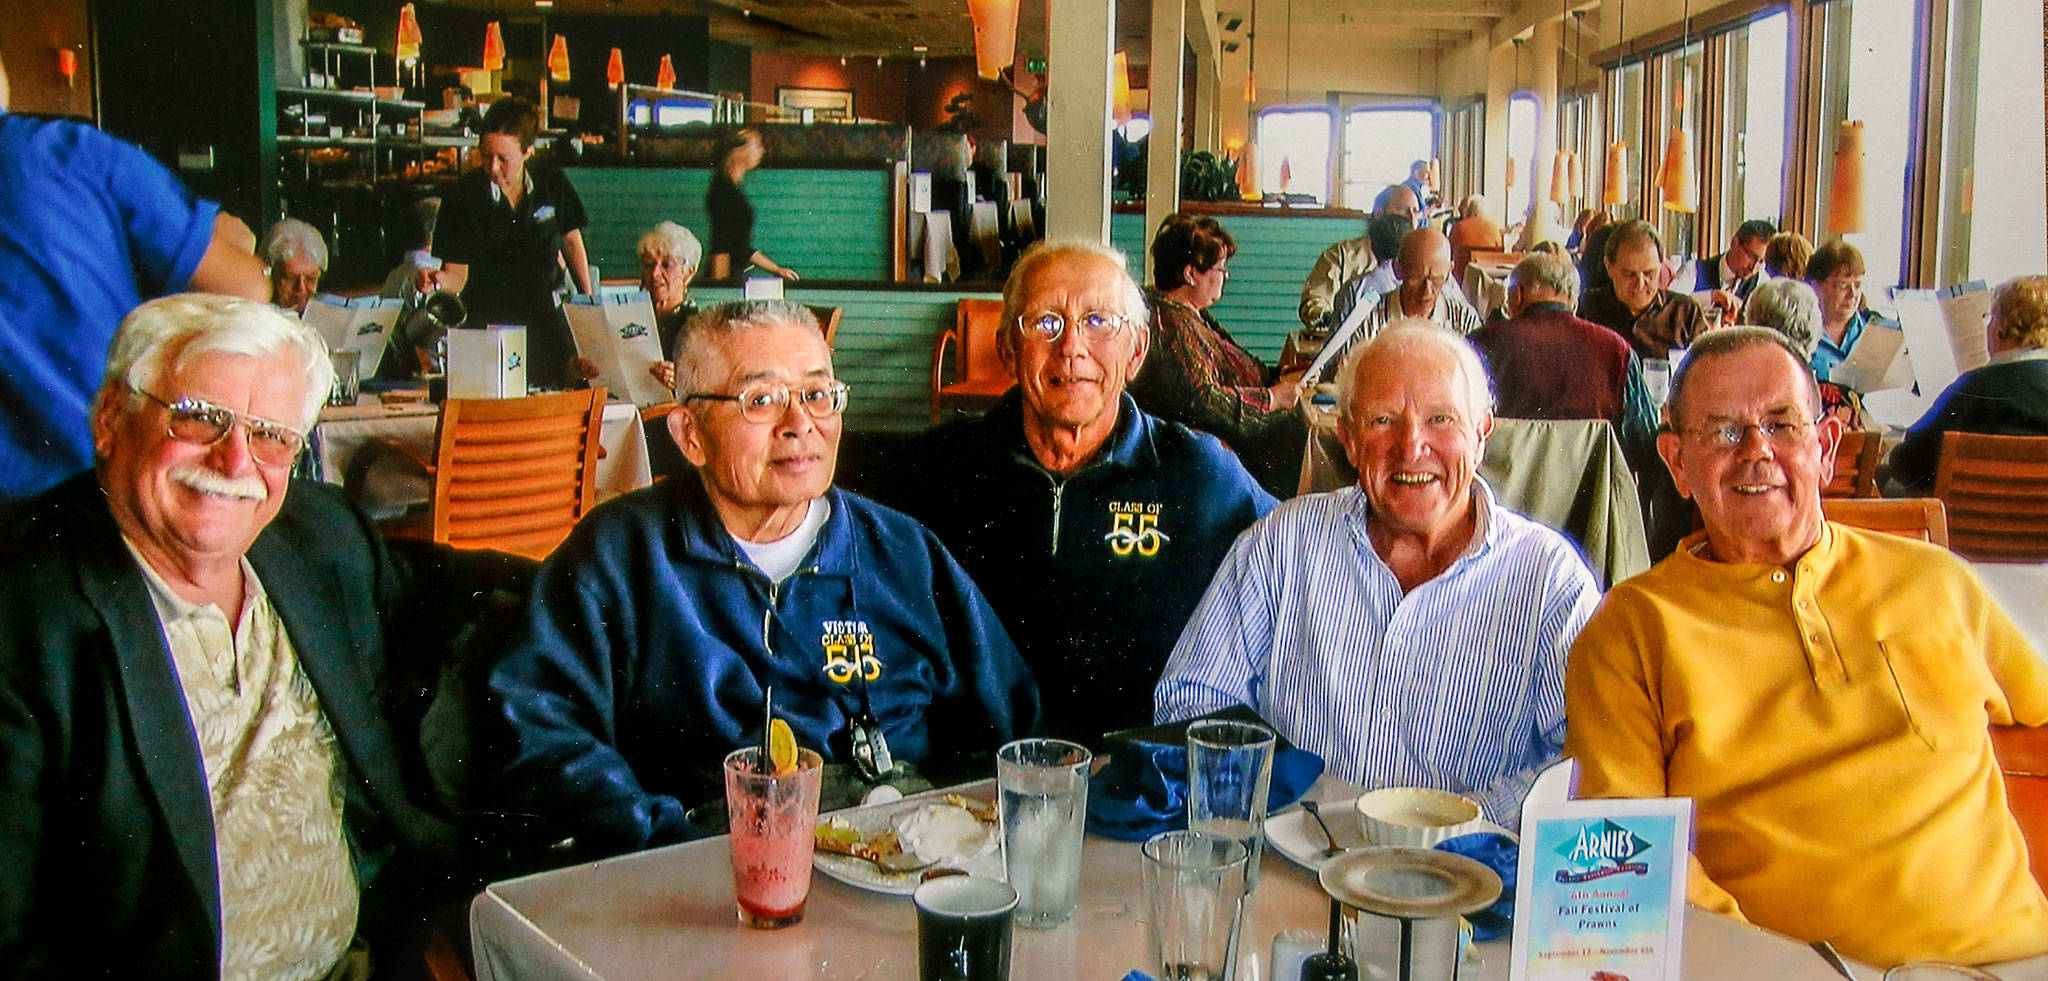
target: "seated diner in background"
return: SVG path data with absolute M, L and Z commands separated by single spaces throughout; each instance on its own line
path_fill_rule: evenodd
M 318 292 L 320 281 L 328 265 L 328 250 L 318 229 L 300 220 L 288 218 L 280 221 L 269 230 L 259 250 L 259 256 L 266 266 L 271 287 L 271 303 L 281 309 L 303 315 L 310 301 Z
M 1833 368 L 1846 360 L 1860 338 L 1865 326 L 1875 316 L 1865 304 L 1863 285 L 1865 266 L 1860 250 L 1840 239 L 1836 239 L 1816 249 L 1807 262 L 1804 279 L 1815 290 L 1823 315 L 1822 328 L 1809 364 L 1819 382 L 1830 382 Z
M 2048 666 L 1957 556 L 1927 543 L 1824 521 L 1820 492 L 1831 476 L 1842 423 L 1821 413 L 1815 383 L 1798 351 L 1768 328 L 1742 327 L 1703 334 L 1677 369 L 1659 450 L 1681 490 L 1696 502 L 1705 527 L 1650 571 L 1615 586 L 1572 648 L 1568 673 L 1569 754 L 1577 760 L 1579 798 L 1692 797 L 1696 810 L 1691 903 L 1806 941 L 1829 941 L 1849 957 L 1883 967 L 1906 961 L 1992 962 L 2048 952 L 2048 898 L 2030 873 L 2027 845 L 2010 811 L 1988 726 L 2048 724 Z
M 1521 259 L 1509 277 L 1507 303 L 1509 319 L 1485 326 L 1471 337 L 1494 381 L 1497 414 L 1508 419 L 1608 419 L 1622 445 L 1647 453 L 1656 425 L 1656 407 L 1646 388 L 1640 363 L 1630 346 L 1613 332 L 1573 315 L 1578 289 L 1578 274 L 1569 256 L 1535 252 Z
M 1745 301 L 1757 286 L 1769 277 L 1763 263 L 1769 240 L 1777 231 L 1770 221 L 1751 219 L 1741 223 L 1729 240 L 1728 248 L 1720 255 L 1700 259 L 1697 264 L 1694 292 L 1711 290 L 1728 292 L 1738 301 Z
M 1368 228 L 1368 234 L 1334 243 L 1321 252 L 1305 278 L 1297 309 L 1298 318 L 1309 331 L 1327 331 L 1335 326 L 1334 304 L 1338 291 L 1346 284 L 1371 271 L 1378 263 L 1373 250 Z M 1415 227 L 1421 207 L 1414 191 L 1405 184 L 1390 185 L 1381 192 L 1368 219 L 1381 215 L 1393 215 L 1405 220 L 1404 233 Z
M 1667 359 L 1673 349 L 1686 347 L 1704 328 L 1705 314 L 1692 296 L 1659 287 L 1665 256 L 1661 240 L 1654 228 L 1644 221 L 1630 221 L 1614 226 L 1605 239 L 1601 261 L 1610 285 L 1588 289 L 1580 303 L 1579 316 L 1613 330 L 1629 341 L 1641 358 Z
M 2048 276 L 2029 276 L 2012 279 L 1996 289 L 1985 331 L 1990 363 L 1966 372 L 1941 393 L 1927 413 L 1912 426 L 1890 457 L 1892 475 L 1909 493 L 1932 494 L 1944 432 L 1963 432 L 2015 436 L 2048 436 Z
M 1394 263 L 1397 288 L 1384 294 L 1354 332 L 1346 336 L 1333 336 L 1328 343 L 1338 345 L 1338 349 L 1329 355 L 1322 377 L 1311 380 L 1318 383 L 1335 381 L 1346 352 L 1376 334 L 1387 324 L 1408 319 L 1425 320 L 1465 336 L 1482 327 L 1481 317 L 1450 283 L 1451 249 L 1445 235 L 1431 228 L 1418 228 L 1404 235 Z
M 1740 324 L 1768 327 L 1783 335 L 1793 348 L 1809 358 L 1818 341 L 1822 321 L 1818 297 L 1810 286 L 1801 280 L 1790 278 L 1769 279 L 1758 285 L 1744 304 Z
M 1280 375 L 1236 342 L 1209 311 L 1222 295 L 1236 246 L 1230 234 L 1212 217 L 1175 214 L 1165 220 L 1151 247 L 1156 287 L 1146 293 L 1151 333 L 1149 355 L 1129 390 L 1140 408 L 1160 418 L 1215 435 L 1236 452 L 1259 483 L 1278 498 L 1290 494 L 1298 481 L 1301 456 L 1308 428 L 1296 407 L 1305 386 L 1303 370 Z
M 665 219 L 639 238 L 636 247 L 640 270 L 639 288 L 648 294 L 656 319 L 656 331 L 663 353 L 672 352 L 685 325 L 699 310 L 689 295 L 689 287 L 702 259 L 702 244 L 688 228 Z M 663 360 L 650 365 L 649 372 L 670 390 L 676 386 L 673 361 Z M 600 373 L 596 364 L 588 359 L 578 357 L 575 373 L 584 380 L 596 379 Z
M 1155 718 L 1165 723 L 1244 704 L 1294 744 L 1324 757 L 1326 774 L 1369 787 L 1427 786 L 1470 796 L 1499 825 L 1518 827 L 1522 801 L 1537 772 L 1557 758 L 1565 740 L 1563 675 L 1566 650 L 1599 601 L 1599 588 L 1579 551 L 1561 534 L 1502 507 L 1476 471 L 1494 424 L 1487 378 L 1477 353 L 1460 335 L 1424 321 L 1400 321 L 1352 349 L 1340 370 L 1338 434 L 1358 475 L 1358 485 L 1286 501 L 1238 538 L 1187 625 L 1155 691 Z
M 1020 259 L 1005 286 L 997 353 L 1017 383 L 988 414 L 932 430 L 914 444 L 876 497 L 926 523 L 973 577 L 996 611 L 1038 683 L 1047 735 L 1100 747 L 1102 733 L 1150 724 L 1152 690 L 1182 628 L 1235 536 L 1276 504 L 1221 441 L 1143 412 L 1123 390 L 1146 357 L 1149 344 L 1144 297 L 1118 252 L 1098 244 L 1056 242 L 1036 246 Z
M 1812 243 L 1802 234 L 1790 231 L 1780 231 L 1769 239 L 1766 245 L 1764 264 L 1766 273 L 1772 278 L 1804 279 L 1806 266 L 1814 251 Z
M 1368 237 L 1375 264 L 1369 271 L 1342 285 L 1334 298 L 1332 327 L 1343 324 L 1359 306 L 1376 307 L 1383 296 L 1395 290 L 1398 284 L 1395 265 L 1402 239 L 1414 229 L 1412 223 L 1400 215 L 1376 215 L 1368 219 Z
M 489 677 L 487 697 L 510 754 L 500 774 L 505 808 L 536 815 L 543 840 L 574 836 L 573 855 L 602 857 L 722 831 L 693 825 L 684 814 L 694 804 L 722 799 L 722 757 L 762 739 L 764 694 L 772 685 L 776 715 L 789 723 L 799 744 L 874 781 L 893 775 L 886 758 L 926 767 L 983 754 L 1037 727 L 1039 715 L 1035 684 L 987 601 L 932 533 L 911 519 L 832 486 L 848 388 L 834 378 L 830 356 L 814 316 L 798 303 L 759 300 L 714 306 L 688 324 L 675 354 L 682 406 L 666 416 L 669 433 L 696 470 L 608 501 L 588 514 L 540 570 L 523 626 Z
M 434 899 L 420 891 L 456 850 L 455 835 L 429 808 L 415 709 L 449 638 L 421 628 L 420 613 L 448 600 L 434 585 L 400 573 L 371 525 L 330 486 L 289 477 L 332 381 L 327 347 L 315 330 L 259 301 L 186 293 L 144 303 L 122 320 L 93 409 L 96 466 L 20 505 L 0 536 L 0 737 L 0 974 L 13 978 L 366 978 L 371 957 L 403 964 L 407 925 Z
M 1504 246 L 1504 229 L 1486 214 L 1488 202 L 1483 195 L 1473 193 L 1466 196 L 1459 207 L 1459 218 L 1449 227 L 1448 236 L 1453 254 L 1452 281 L 1463 284 L 1464 272 L 1474 251 L 1501 251 Z

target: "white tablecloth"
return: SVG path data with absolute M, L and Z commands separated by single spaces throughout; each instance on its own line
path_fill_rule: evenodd
M 953 281 L 960 275 L 960 262 L 954 242 L 950 213 L 942 209 L 929 212 L 910 212 L 907 233 L 910 260 L 920 260 L 923 280 L 929 282 Z
M 715 978 L 815 979 L 916 977 L 916 914 L 907 898 L 869 893 L 816 874 L 803 923 L 777 931 L 747 930 L 736 923 L 727 841 L 722 836 L 493 884 L 471 904 L 471 929 L 480 981 Z M 1084 846 L 1081 903 L 1075 920 L 1055 930 L 1015 930 L 1012 976 L 1020 981 L 1108 981 L 1142 965 L 1147 953 L 1138 845 L 1090 837 Z M 1840 980 L 1806 945 L 1697 909 L 1687 913 L 1684 976 L 1691 981 L 1734 979 Z M 1268 849 L 1244 938 L 1240 978 L 1265 979 L 1272 938 L 1282 930 L 1324 930 L 1328 901 L 1310 873 Z M 1508 977 L 1509 946 L 1504 939 L 1479 945 L 1461 977 L 1489 981 Z M 2048 977 L 2048 967 L 2036 959 L 1999 974 L 2008 981 Z M 1324 801 L 1349 798 L 1357 788 L 1327 779 L 1312 792 Z M 1873 981 L 1882 973 L 1862 966 L 1856 977 Z
M 325 407 L 314 433 L 316 476 L 330 483 L 342 484 L 349 461 L 367 441 L 381 437 L 396 439 L 431 460 L 440 407 L 422 402 L 383 404 L 368 396 L 352 407 Z M 651 484 L 651 473 L 646 442 L 636 407 L 626 403 L 609 401 L 605 407 L 600 442 L 605 451 L 597 466 L 597 496 L 600 501 Z M 379 466 L 367 483 L 359 504 L 374 514 L 391 514 L 427 500 L 432 492 L 431 480 L 415 472 L 401 472 L 398 467 Z

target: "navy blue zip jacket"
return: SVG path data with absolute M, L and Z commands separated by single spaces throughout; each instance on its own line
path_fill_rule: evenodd
M 701 833 L 684 819 L 685 808 L 723 796 L 721 760 L 730 750 L 759 742 L 763 686 L 773 684 L 777 714 L 792 726 L 799 744 L 833 759 L 849 717 L 860 710 L 856 669 L 868 675 L 869 698 L 897 761 L 988 751 L 1036 728 L 1039 710 L 1035 683 L 985 599 L 931 532 L 900 513 L 836 488 L 826 494 L 833 509 L 811 554 L 795 574 L 775 585 L 738 551 L 695 475 L 683 474 L 593 509 L 543 567 L 529 605 L 529 622 L 490 678 L 490 692 L 513 738 L 505 788 L 513 806 L 538 814 L 548 831 L 575 835 L 582 853 L 614 853 L 679 841 Z

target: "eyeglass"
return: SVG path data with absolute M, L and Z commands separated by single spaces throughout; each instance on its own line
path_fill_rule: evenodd
M 1768 442 L 1782 448 L 1794 447 L 1804 440 L 1818 422 L 1817 418 L 1810 421 L 1788 420 L 1774 420 L 1757 423 L 1728 423 L 1718 426 L 1684 430 L 1685 434 L 1694 438 L 1704 449 L 1730 449 L 1740 445 L 1753 428 Z
M 168 415 L 167 430 L 172 437 L 186 443 L 211 447 L 223 439 L 238 422 L 246 431 L 249 453 L 258 464 L 275 467 L 291 466 L 305 444 L 305 435 L 294 428 L 246 414 L 198 398 L 186 398 L 171 402 L 141 389 L 134 390 L 163 407 Z
M 1061 337 L 1069 323 L 1065 316 L 1055 311 L 1042 311 L 1018 316 L 1017 327 L 1026 335 L 1050 343 Z M 1082 336 L 1091 343 L 1105 341 L 1128 325 L 1131 318 L 1104 311 L 1091 311 L 1081 315 L 1077 321 Z
M 794 388 L 773 382 L 759 382 L 743 387 L 738 394 L 694 393 L 682 396 L 682 401 L 705 400 L 737 403 L 743 418 L 753 423 L 771 423 L 783 418 L 793 397 L 809 416 L 816 419 L 826 419 L 837 415 L 845 409 L 848 400 L 849 386 L 843 382 L 833 381 Z

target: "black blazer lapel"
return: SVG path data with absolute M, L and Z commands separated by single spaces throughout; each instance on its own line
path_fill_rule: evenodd
M 218 949 L 221 916 L 217 862 L 210 794 L 192 720 L 189 716 L 181 684 L 143 575 L 107 518 L 107 525 L 88 534 L 79 551 L 78 580 L 83 596 L 99 612 L 110 634 L 124 700 L 145 773 L 159 812 L 206 913 Z

